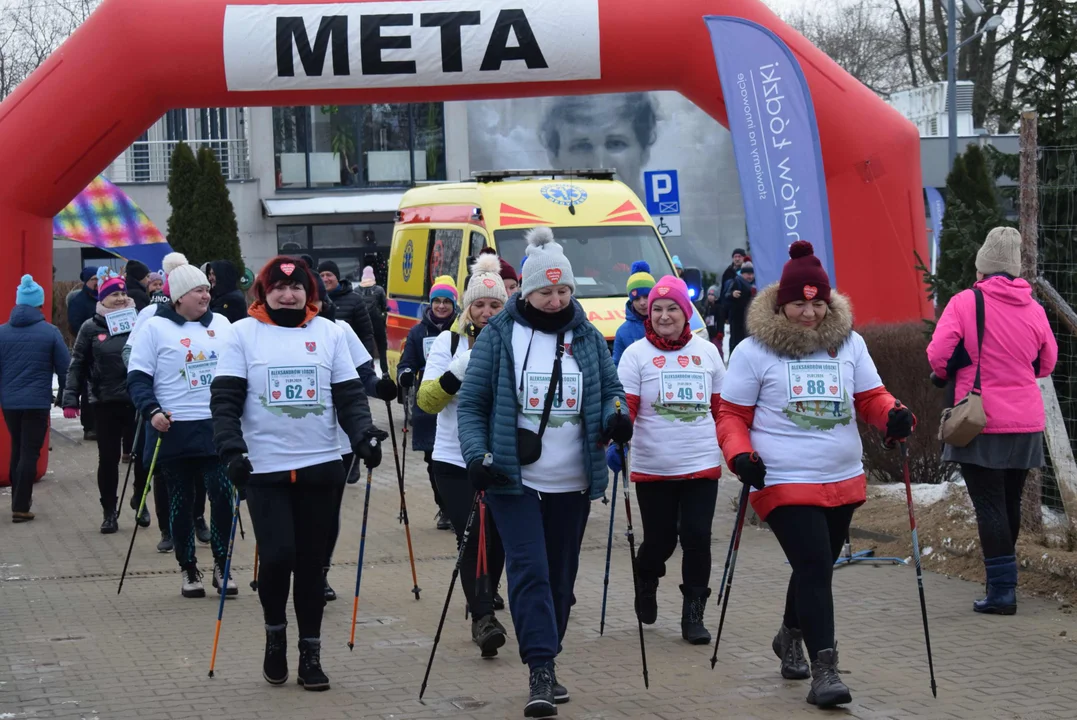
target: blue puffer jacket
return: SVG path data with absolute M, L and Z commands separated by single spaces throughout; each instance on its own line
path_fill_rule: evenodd
M 612 358 L 615 365 L 619 365 L 619 361 L 623 353 L 631 344 L 645 337 L 644 317 L 638 314 L 632 307 L 632 300 L 627 300 L 625 311 L 625 321 L 616 331 Z
M 519 408 L 512 344 L 513 327 L 517 323 L 530 327 L 518 311 L 514 299 L 510 298 L 505 310 L 492 318 L 476 341 L 458 397 L 459 438 L 465 463 L 482 458 L 488 452 L 492 452 L 494 468 L 513 481 L 510 487 L 490 487 L 488 493 L 518 495 L 523 492 L 516 442 L 517 419 Z M 616 401 L 620 400 L 623 411 L 628 412 L 623 390 L 604 338 L 589 321 L 581 305 L 574 298 L 575 316 L 562 330 L 573 332 L 572 354 L 579 366 L 583 379 L 582 419 L 585 444 L 584 448 L 565 448 L 565 452 L 583 452 L 584 466 L 590 478 L 590 496 L 592 500 L 602 497 L 608 484 L 605 449 L 601 441 L 606 421 L 616 410 Z
M 53 403 L 52 380 L 53 374 L 65 379 L 69 367 L 70 355 L 59 330 L 46 321 L 40 309 L 16 304 L 11 313 L 9 322 L 0 326 L 0 407 L 9 410 L 49 409 Z
M 410 393 L 410 415 L 412 430 L 412 449 L 426 452 L 433 451 L 437 426 L 437 416 L 427 413 L 418 407 L 416 400 L 418 387 L 422 381 L 422 374 L 426 364 L 424 349 L 424 339 L 428 337 L 436 337 L 445 330 L 450 328 L 456 316 L 455 314 L 440 326 L 433 321 L 429 308 L 424 314 L 421 322 L 410 329 L 397 368 L 397 381 L 404 370 L 408 369 L 412 371 L 414 378 L 414 392 Z

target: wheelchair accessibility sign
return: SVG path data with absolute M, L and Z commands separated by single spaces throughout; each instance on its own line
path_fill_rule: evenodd
M 680 237 L 681 231 L 678 174 L 676 170 L 646 171 L 644 177 L 645 200 L 648 212 L 651 216 L 663 237 Z

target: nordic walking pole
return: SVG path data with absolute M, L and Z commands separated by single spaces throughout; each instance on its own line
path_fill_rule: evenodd
M 350 635 L 348 646 L 350 651 L 354 649 L 354 643 L 357 613 L 360 591 L 367 525 L 372 481 L 372 469 L 368 467 L 362 524 L 361 529 L 361 539 L 358 557 L 358 564 Z
M 603 595 L 600 624 L 600 636 L 604 635 L 604 628 L 606 613 L 609 580 L 612 552 L 612 543 L 614 528 L 614 520 L 616 504 L 616 494 L 618 482 L 618 473 L 615 472 L 613 478 L 613 492 L 614 500 L 611 505 L 605 569 Z
M 220 594 L 220 599 L 209 672 L 208 677 L 213 678 L 216 657 L 221 629 L 225 600 L 228 594 L 227 582 L 230 575 L 230 566 L 232 559 L 237 526 L 239 521 L 241 501 L 237 490 L 235 497 L 235 501 L 233 519 L 230 532 L 230 537 L 227 556 L 222 578 L 221 586 L 218 590 Z
M 401 504 L 400 517 L 405 527 L 411 571 L 413 579 L 413 588 L 411 592 L 415 595 L 415 599 L 419 601 L 421 590 L 418 586 L 416 568 L 406 503 L 403 470 L 397 446 L 397 439 L 395 434 L 393 414 L 391 401 L 385 400 L 386 404 L 393 447 Z M 405 424 L 403 430 L 405 455 L 406 453 L 406 428 L 407 422 L 405 418 Z
M 138 451 L 138 443 L 142 429 L 141 412 L 137 412 L 135 419 L 136 426 L 132 446 L 131 461 L 128 465 L 122 489 L 117 508 L 122 508 L 122 504 L 125 496 L 132 469 L 140 453 Z
M 638 580 L 637 561 L 634 541 L 629 484 L 627 480 L 629 471 L 624 444 L 617 444 L 621 460 L 622 472 L 626 479 L 623 485 L 623 491 L 627 524 L 627 535 L 630 551 L 634 591 L 635 595 L 638 596 Z M 649 689 L 649 677 L 646 656 L 645 641 L 641 619 L 638 610 L 636 611 L 641 653 L 643 675 L 645 687 Z M 616 400 L 616 412 L 621 415 L 621 401 Z
M 909 516 L 919 595 L 924 631 L 929 670 L 932 695 L 937 698 L 937 687 L 934 674 L 926 605 L 917 528 L 915 518 L 907 446 L 903 439 L 899 444 L 903 467 L 903 471 Z
M 141 514 L 145 506 L 146 498 L 153 480 L 153 475 L 161 443 L 162 436 L 160 434 L 156 442 L 151 464 L 136 517 Z M 131 539 L 117 591 L 118 596 L 120 594 L 129 564 L 138 527 L 136 522 L 132 532 Z
M 734 531 L 731 535 L 729 545 L 727 549 L 727 554 L 722 578 L 719 589 L 716 605 L 721 606 L 725 590 L 725 585 L 728 575 L 732 556 L 734 551 L 734 545 L 737 538 L 736 525 Z
M 253 591 L 257 591 L 259 586 L 258 583 L 259 551 L 258 546 L 256 541 L 253 575 L 253 579 L 249 584 Z
M 723 581 L 724 591 L 718 630 L 716 635 L 714 651 L 711 660 L 711 669 L 713 670 L 717 661 L 718 649 L 724 625 L 729 598 L 734 576 L 736 563 L 749 497 L 749 489 L 746 484 L 741 491 L 731 546 L 731 550 L 727 568 L 728 572 Z
M 238 528 L 240 533 L 241 539 L 245 540 L 245 534 L 242 520 L 240 515 L 238 518 Z
M 421 703 L 426 690 L 434 659 L 446 618 L 454 588 L 459 575 L 463 556 L 467 545 L 474 520 L 478 513 L 478 508 L 480 501 L 480 493 L 475 493 L 470 512 L 463 533 L 445 601 L 420 690 L 419 699 Z M 488 468 L 492 463 L 492 455 L 488 453 L 484 456 L 483 465 Z

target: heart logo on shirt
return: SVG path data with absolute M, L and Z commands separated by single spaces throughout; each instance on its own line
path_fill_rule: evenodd
M 704 394 L 702 393 L 696 393 L 697 399 L 701 400 L 704 398 Z
M 529 402 L 532 407 L 537 407 L 539 403 L 539 402 L 538 398 L 534 397 L 533 397 L 529 399 Z
M 290 276 L 294 271 L 296 266 L 292 263 L 284 263 L 279 266 L 281 270 L 286 276 Z
M 316 391 L 311 389 L 307 389 L 306 393 L 308 397 L 309 398 L 313 399 L 316 393 Z
M 272 396 L 274 400 L 278 400 L 281 396 L 281 392 L 279 391 L 272 391 Z
M 545 275 L 549 282 L 555 285 L 559 283 L 561 279 L 562 275 L 562 270 L 558 268 L 550 268 L 545 271 Z
M 652 359 L 653 364 L 659 369 L 663 368 L 666 362 L 666 358 L 663 356 L 657 356 Z
M 576 402 L 575 398 L 570 398 L 566 400 L 566 403 L 567 407 L 571 409 L 575 406 Z
M 190 348 L 191 344 L 191 340 L 188 338 L 184 338 L 180 340 L 181 345 L 182 345 L 186 348 Z
M 836 386 L 830 386 L 829 389 L 831 394 L 833 395 L 837 395 L 838 393 L 838 387 Z
M 495 287 L 495 281 L 491 279 L 487 278 L 482 281 L 484 286 L 491 289 Z
M 673 398 L 674 396 L 675 395 L 671 392 L 667 392 L 666 395 L 666 399 L 668 400 Z
M 794 394 L 799 395 L 801 394 L 803 390 L 803 386 L 795 386 L 791 389 L 793 389 Z
M 678 356 L 677 360 L 679 365 L 683 368 L 687 367 L 690 361 L 689 356 Z
M 810 300 L 814 299 L 818 293 L 818 289 L 814 286 L 806 285 L 803 290 L 805 299 Z

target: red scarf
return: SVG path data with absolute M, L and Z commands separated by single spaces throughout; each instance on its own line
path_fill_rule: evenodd
M 661 337 L 655 332 L 652 325 L 649 317 L 644 320 L 645 336 L 650 343 L 660 350 L 667 351 L 678 350 L 684 347 L 690 340 L 692 336 L 692 332 L 688 322 L 686 322 L 679 337 L 675 340 L 671 341 Z

